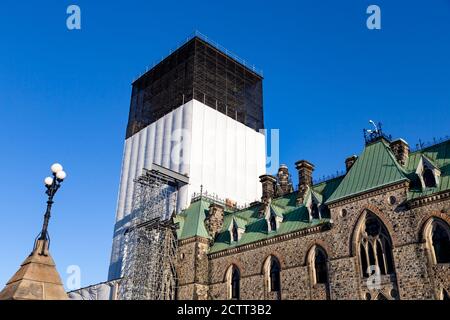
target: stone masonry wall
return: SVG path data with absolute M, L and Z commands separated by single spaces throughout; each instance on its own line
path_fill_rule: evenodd
M 208 246 L 209 245 L 207 240 L 202 238 L 193 238 L 192 241 L 179 245 L 177 255 L 178 298 L 181 300 L 185 299 L 206 300 L 208 297 L 208 286 L 209 282 L 208 275 L 208 260 L 207 256 Z
M 271 299 L 276 298 L 273 293 L 267 292 L 267 279 L 264 272 L 264 263 L 270 255 L 276 256 L 281 263 L 281 299 L 365 299 L 368 292 L 366 281 L 362 276 L 360 263 L 357 255 L 355 229 L 363 214 L 368 210 L 373 213 L 383 222 L 392 240 L 395 275 L 383 277 L 382 292 L 387 298 L 414 299 L 438 299 L 443 289 L 449 290 L 450 280 L 450 264 L 433 265 L 430 260 L 421 234 L 423 226 L 430 217 L 438 217 L 450 224 L 450 200 L 434 202 L 409 210 L 405 207 L 407 185 L 388 188 L 365 197 L 360 197 L 332 205 L 330 209 L 333 222 L 331 229 L 298 236 L 282 241 L 278 239 L 272 239 L 259 246 L 255 245 L 245 250 L 232 249 L 228 252 L 210 254 L 207 260 L 207 244 L 198 242 L 179 246 L 179 254 L 185 254 L 179 268 L 180 298 L 191 299 L 227 299 L 229 290 L 226 281 L 226 272 L 233 263 L 239 268 L 241 276 L 240 299 Z M 315 245 L 321 246 L 328 255 L 328 267 L 329 287 L 312 284 L 311 271 L 307 260 L 308 252 Z M 370 292 L 372 299 L 376 297 L 377 293 Z M 194 284 L 202 285 L 201 289 L 193 285 Z

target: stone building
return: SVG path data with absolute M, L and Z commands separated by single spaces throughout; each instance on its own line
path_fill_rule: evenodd
M 295 164 L 299 179 L 299 186 L 294 188 L 287 166 L 282 165 L 275 176 L 266 174 L 266 136 L 264 126 L 262 73 L 205 36 L 198 33 L 133 82 L 127 130 L 125 140 L 108 283 L 71 293 L 75 297 L 114 296 L 119 286 L 119 299 L 126 299 L 134 284 L 139 284 L 139 298 L 151 297 L 147 292 L 166 286 L 148 284 L 169 269 L 171 275 L 170 298 L 193 299 L 437 299 L 448 297 L 450 276 L 449 265 L 450 142 L 442 142 L 411 153 L 406 142 L 400 139 L 393 141 L 377 128 L 366 137 L 364 149 L 360 156 L 350 156 L 345 160 L 346 174 L 320 183 L 313 183 L 314 165 L 304 159 Z M 175 189 L 176 200 L 172 207 L 155 204 L 157 196 L 142 197 L 136 182 L 156 165 L 173 177 L 182 175 L 187 181 Z M 157 237 L 135 236 L 139 226 L 146 226 L 145 232 L 151 232 L 146 212 L 150 212 L 161 221 L 172 219 L 176 222 L 178 250 L 167 250 L 170 264 L 155 257 L 154 262 L 171 268 L 148 267 L 146 263 L 162 248 L 155 245 Z M 152 184 L 155 195 L 164 193 Z M 137 262 L 135 256 L 149 258 Z M 135 265 L 143 272 L 135 272 Z M 240 205 L 252 202 L 244 208 Z
M 294 192 L 286 165 L 282 166 L 276 176 L 262 175 L 260 179 L 263 191 L 261 200 L 241 210 L 204 194 L 193 197 L 191 205 L 174 219 L 179 224 L 178 234 L 179 244 L 177 257 L 178 299 L 429 299 L 448 299 L 450 291 L 450 141 L 445 141 L 411 152 L 407 143 L 402 138 L 394 141 L 377 131 L 366 142 L 361 155 L 346 158 L 346 174 L 316 184 L 312 182 L 314 165 L 304 160 L 295 163 L 299 179 L 298 188 Z

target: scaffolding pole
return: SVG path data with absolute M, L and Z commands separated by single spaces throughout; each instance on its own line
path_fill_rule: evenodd
M 144 170 L 144 174 L 135 180 L 135 189 L 134 193 L 132 219 L 124 240 L 124 253 L 121 285 L 119 291 L 119 299 L 124 300 L 172 300 L 176 299 L 177 277 L 175 268 L 177 247 L 176 226 L 173 221 L 172 217 L 176 211 L 176 204 L 179 187 L 187 183 L 187 178 L 164 168 L 153 164 L 151 170 Z

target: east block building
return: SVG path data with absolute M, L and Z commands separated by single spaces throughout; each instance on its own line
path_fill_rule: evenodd
M 450 290 L 450 141 L 445 141 L 411 153 L 405 140 L 390 141 L 381 133 L 367 140 L 361 155 L 349 157 L 345 162 L 347 171 L 344 175 L 316 184 L 312 183 L 313 164 L 303 160 L 296 163 L 299 179 L 298 190 L 293 191 L 286 166 L 281 166 L 276 176 L 264 175 L 260 176 L 263 192 L 261 201 L 241 210 L 227 206 L 206 195 L 198 195 L 188 208 L 175 218 L 179 225 L 178 271 L 179 284 L 178 299 L 448 299 Z

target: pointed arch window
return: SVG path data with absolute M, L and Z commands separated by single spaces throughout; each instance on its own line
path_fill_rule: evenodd
M 227 270 L 226 275 L 226 282 L 228 289 L 228 297 L 229 299 L 233 299 L 235 300 L 240 299 L 240 282 L 241 274 L 239 269 L 236 265 L 232 264 Z
M 233 299 L 238 300 L 240 297 L 240 274 L 239 269 L 235 266 L 233 266 L 231 280 L 231 299 Z
M 319 209 L 317 203 L 313 202 L 311 206 L 311 217 L 314 219 L 320 219 Z
M 392 247 L 390 238 L 386 228 L 377 217 L 369 213 L 367 213 L 360 230 L 359 239 L 359 257 L 362 276 L 366 279 L 370 274 L 369 269 L 374 266 L 379 268 L 380 274 L 390 274 L 394 273 L 392 253 Z
M 270 227 L 270 231 L 276 231 L 277 229 L 277 223 L 275 215 L 272 214 L 269 221 Z
M 314 257 L 314 272 L 315 280 L 314 278 L 316 284 L 327 284 L 328 282 L 328 278 L 327 259 L 328 261 L 325 251 L 318 247 L 316 247 Z
M 265 261 L 264 265 L 265 283 L 268 292 L 274 292 L 278 293 L 278 300 L 281 296 L 281 279 L 280 275 L 281 271 L 281 267 L 278 259 L 274 256 L 269 256 Z
M 237 242 L 239 240 L 239 236 L 238 229 L 237 225 L 234 222 L 232 229 L 232 238 L 233 242 Z
M 429 188 L 436 187 L 436 179 L 433 171 L 429 168 L 425 168 L 423 172 L 423 177 L 424 183 L 426 188 Z
M 280 265 L 278 261 L 279 260 L 274 257 L 271 258 L 270 271 L 270 291 L 273 292 L 278 292 L 281 290 L 280 271 Z
M 432 261 L 436 264 L 437 263 L 450 263 L 450 229 L 448 225 L 442 220 L 433 218 L 428 224 L 425 230 L 426 234 L 427 247 L 430 251 L 432 257 Z
M 416 173 L 419 177 L 422 188 L 431 188 L 435 187 L 439 184 L 440 174 L 441 176 L 441 171 L 431 160 L 424 156 L 423 155 L 420 159 L 418 166 L 416 170 Z

